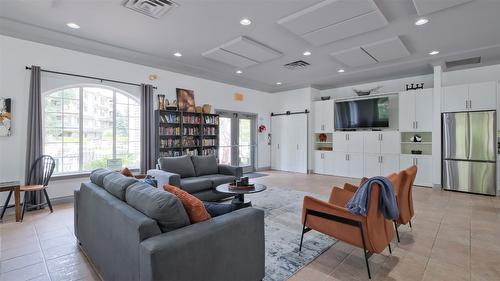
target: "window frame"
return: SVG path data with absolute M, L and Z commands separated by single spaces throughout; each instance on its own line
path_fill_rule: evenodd
M 45 155 L 46 139 L 46 134 L 47 128 L 45 123 L 46 105 L 46 100 L 47 96 L 57 92 L 61 92 L 68 89 L 78 89 L 78 100 L 79 102 L 77 115 L 79 119 L 78 126 L 79 138 L 78 145 L 79 143 L 78 156 L 79 159 L 78 164 L 79 170 L 71 172 L 58 172 L 54 171 L 53 178 L 58 179 L 66 179 L 86 177 L 90 175 L 91 171 L 84 170 L 84 159 L 83 155 L 84 151 L 84 104 L 83 100 L 84 92 L 84 88 L 100 88 L 112 91 L 112 98 L 113 114 L 112 118 L 113 126 L 113 149 L 112 154 L 113 158 L 116 158 L 117 153 L 117 130 L 116 126 L 117 114 L 117 93 L 121 94 L 126 97 L 136 102 L 139 107 L 138 117 L 133 117 L 139 119 L 138 133 L 139 137 L 138 143 L 140 148 L 142 143 L 141 136 L 142 130 L 140 125 L 140 121 L 142 118 L 140 108 L 140 98 L 135 96 L 124 90 L 118 88 L 100 84 L 89 84 L 76 84 L 68 85 L 48 90 L 42 93 L 41 105 L 42 107 L 42 146 L 43 152 Z M 64 94 L 61 93 L 61 108 L 60 112 L 48 112 L 51 113 L 61 113 L 61 120 L 63 134 L 61 142 L 62 148 L 62 154 L 61 159 L 64 159 Z M 138 154 L 139 167 L 142 156 L 139 148 Z M 129 170 L 136 172 L 141 169 L 139 168 L 132 168 Z M 128 115 L 129 121 L 130 119 L 130 115 Z M 128 104 L 130 107 L 130 102 Z

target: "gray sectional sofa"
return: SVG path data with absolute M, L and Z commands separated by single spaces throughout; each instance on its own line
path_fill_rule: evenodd
M 264 276 L 264 214 L 262 210 L 251 208 L 245 208 L 199 223 L 191 224 L 180 200 L 172 194 L 132 178 L 127 178 L 116 172 L 100 169 L 91 173 L 91 181 L 82 184 L 80 189 L 75 191 L 75 234 L 83 250 L 93 263 L 104 280 L 183 281 L 195 281 L 199 280 L 210 281 L 252 281 L 261 280 Z
M 158 188 L 167 183 L 179 187 L 203 201 L 216 201 L 228 197 L 227 194 L 216 193 L 215 189 L 218 185 L 232 182 L 234 179 L 242 176 L 242 168 L 238 167 L 218 164 L 215 156 L 182 156 L 178 157 L 162 157 L 158 159 L 158 169 L 149 170 L 147 174 L 153 176 L 158 182 Z

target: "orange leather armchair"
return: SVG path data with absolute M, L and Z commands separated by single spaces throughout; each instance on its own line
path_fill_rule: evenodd
M 345 242 L 363 249 L 369 278 L 371 278 L 370 269 L 368 259 L 373 253 L 380 253 L 388 246 L 391 253 L 390 242 L 394 237 L 394 229 L 390 220 L 386 220 L 379 208 L 379 195 L 381 187 L 377 184 L 373 184 L 371 192 L 369 206 L 367 216 L 353 214 L 345 208 L 347 202 L 353 196 L 352 192 L 336 187 L 332 189 L 329 201 L 325 202 L 309 196 L 304 196 L 303 210 L 302 214 L 303 228 L 299 250 L 301 250 L 303 238 L 305 233 L 311 230 L 315 230 L 328 235 Z

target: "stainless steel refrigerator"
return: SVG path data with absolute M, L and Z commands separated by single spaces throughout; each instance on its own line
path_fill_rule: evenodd
M 496 156 L 497 152 L 496 127 L 496 111 L 480 111 L 478 112 L 468 112 L 446 113 L 442 113 L 442 185 L 444 189 L 481 194 L 496 195 Z

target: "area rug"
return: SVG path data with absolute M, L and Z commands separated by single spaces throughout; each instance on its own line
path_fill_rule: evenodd
M 251 172 L 253 173 L 248 173 L 244 174 L 244 176 L 248 176 L 251 179 L 263 177 L 268 176 L 268 174 L 256 172 Z
M 261 209 L 265 211 L 265 245 L 266 257 L 265 281 L 281 281 L 286 280 L 303 267 L 312 261 L 334 244 L 336 240 L 326 235 L 313 231 L 309 232 L 305 235 L 301 253 L 298 252 L 302 228 L 301 221 L 301 214 L 304 195 L 310 195 L 320 199 L 328 199 L 324 196 L 298 191 L 287 190 L 276 188 L 268 188 L 266 191 L 246 196 L 252 201 L 253 207 Z

